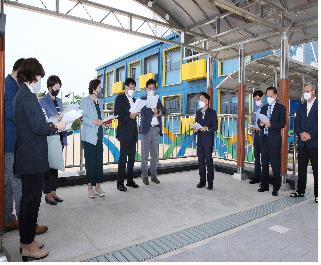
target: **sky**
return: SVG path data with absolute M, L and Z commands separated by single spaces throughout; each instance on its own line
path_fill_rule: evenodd
M 5 59 L 6 67 L 6 74 L 11 73 L 12 67 L 15 61 L 19 58 L 35 57 L 40 61 L 45 70 L 46 74 L 42 82 L 42 91 L 46 91 L 46 81 L 49 76 L 54 74 L 59 76 L 62 81 L 62 89 L 64 93 L 75 91 L 75 94 L 83 95 L 82 93 L 88 94 L 88 85 L 90 80 L 96 77 L 96 73 L 95 68 L 149 43 L 153 41 L 152 40 L 97 27 L 70 21 L 20 9 L 10 7 L 5 5 L 5 12 L 7 16 L 6 29 L 6 55 Z M 139 14 L 152 17 L 153 13 L 145 7 L 131 0 L 107 0 L 109 5 Z M 78 12 L 84 12 L 84 8 L 80 7 L 71 14 Z M 66 11 L 70 9 L 70 6 L 61 6 L 61 9 Z M 19 2 L 31 2 L 40 3 L 40 1 L 28 0 Z M 104 13 L 100 13 L 98 17 L 103 17 Z M 56 1 L 48 0 L 49 4 Z M 117 21 L 110 21 L 117 24 Z M 115 19 L 112 15 L 110 19 Z M 101 2 L 107 3 L 106 0 Z

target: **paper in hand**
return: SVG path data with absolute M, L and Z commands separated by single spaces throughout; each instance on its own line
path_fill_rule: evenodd
M 147 96 L 146 105 L 147 108 L 155 109 L 157 107 L 158 99 L 159 101 L 159 96 L 157 95 L 155 96 Z
M 75 111 L 77 110 L 71 110 L 65 113 L 64 114 L 61 121 L 65 122 L 66 123 L 72 122 L 76 120 L 81 117 L 82 117 L 83 113 L 83 111 L 81 110 Z
M 197 123 L 193 124 L 193 129 L 198 130 L 202 128 L 203 128 L 200 124 L 196 122 Z
M 268 117 L 266 115 L 259 113 L 255 113 L 260 121 L 264 123 L 268 123 L 269 121 Z
M 141 111 L 146 105 L 146 100 L 138 99 L 137 99 L 133 105 L 133 107 L 132 105 L 129 111 L 132 113 L 137 113 Z

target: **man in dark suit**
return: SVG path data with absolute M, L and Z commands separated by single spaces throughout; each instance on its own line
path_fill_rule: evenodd
M 197 133 L 197 152 L 199 168 L 200 181 L 197 185 L 197 188 L 205 187 L 206 183 L 206 166 L 207 168 L 207 179 L 208 185 L 207 189 L 212 191 L 213 187 L 214 173 L 212 153 L 213 153 L 214 138 L 214 134 L 217 129 L 217 116 L 216 111 L 209 107 L 210 97 L 206 92 L 202 92 L 200 97 L 199 104 L 200 109 L 196 113 L 196 122 L 203 127 L 197 129 L 194 124 L 194 133 L 198 132 Z
M 316 83 L 312 82 L 306 82 L 304 89 L 304 98 L 306 102 L 299 107 L 296 113 L 295 124 L 294 130 L 298 137 L 298 179 L 297 192 L 291 193 L 291 197 L 303 197 L 305 193 L 307 178 L 307 171 L 308 163 L 310 160 L 312 167 L 314 179 L 314 188 L 315 202 L 318 203 L 318 104 L 316 96 L 316 91 L 317 87 Z
M 137 113 L 131 113 L 130 110 L 131 106 L 134 104 L 135 100 L 133 97 L 135 90 L 136 83 L 134 79 L 128 78 L 125 82 L 125 92 L 117 96 L 115 100 L 114 114 L 118 116 L 118 122 L 117 133 L 116 137 L 120 142 L 120 155 L 118 163 L 118 172 L 117 189 L 121 191 L 127 191 L 127 189 L 124 185 L 124 181 L 126 166 L 127 162 L 127 173 L 128 173 L 126 186 L 134 188 L 140 187 L 134 182 L 133 177 L 133 170 L 135 159 L 136 149 L 136 145 L 138 137 L 138 132 L 136 120 Z M 128 161 L 126 160 L 128 155 Z
M 262 168 L 261 164 L 262 142 L 263 130 L 260 129 L 258 125 L 258 118 L 257 114 L 260 113 L 263 105 L 262 99 L 264 94 L 261 90 L 255 90 L 253 94 L 253 99 L 255 103 L 255 109 L 253 110 L 252 117 L 252 125 L 251 129 L 253 137 L 254 137 L 253 141 L 254 151 L 255 173 L 254 178 L 251 179 L 249 183 L 251 184 L 260 183 L 261 181 L 261 174 Z
M 266 89 L 266 93 L 268 105 L 263 106 L 261 110 L 261 114 L 265 115 L 268 119 L 268 121 L 261 120 L 259 121 L 261 130 L 263 130 L 262 149 L 262 184 L 258 191 L 259 192 L 269 191 L 269 164 L 271 163 L 273 174 L 273 189 L 272 196 L 278 196 L 278 192 L 281 186 L 281 177 L 280 173 L 281 167 L 281 148 L 282 144 L 281 129 L 285 127 L 286 121 L 286 111 L 284 106 L 276 102 L 277 98 L 277 89 L 271 86 Z

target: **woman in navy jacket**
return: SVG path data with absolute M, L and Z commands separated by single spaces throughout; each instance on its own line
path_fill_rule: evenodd
M 14 101 L 14 118 L 17 136 L 15 161 L 14 168 L 15 172 L 21 175 L 22 189 L 22 195 L 20 205 L 19 228 L 21 246 L 20 246 L 23 262 L 32 259 L 41 259 L 47 256 L 49 252 L 43 248 L 44 243 L 35 241 L 35 230 L 37 222 L 38 212 L 41 200 L 43 183 L 43 177 L 49 171 L 48 155 L 47 136 L 57 133 L 65 128 L 65 124 L 60 122 L 55 124 L 45 122 L 46 118 L 41 108 L 37 99 L 37 94 L 41 87 L 41 79 L 45 74 L 44 69 L 37 59 L 28 57 L 22 65 L 18 73 L 18 79 L 21 84 Z

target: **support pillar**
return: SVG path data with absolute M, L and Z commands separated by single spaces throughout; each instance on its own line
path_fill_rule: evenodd
M 245 80 L 245 57 L 244 44 L 239 49 L 239 82 L 237 90 L 238 99 L 238 103 L 237 126 L 237 173 L 235 178 L 242 180 L 248 178 L 243 174 L 245 155 L 245 93 L 246 89 Z
M 213 108 L 213 101 L 214 103 L 213 96 L 213 81 L 214 63 L 214 59 L 212 55 L 210 54 L 208 54 L 207 61 L 207 93 L 209 94 L 211 98 L 210 107 Z
M 4 88 L 5 68 L 5 64 L 4 66 L 5 60 L 5 24 L 6 18 L 4 12 L 4 0 L 1 0 L 0 5 L 0 261 L 5 261 L 7 257 L 3 254 L 4 252 L 2 241 L 2 237 L 4 230 Z
M 285 127 L 281 131 L 282 138 L 281 159 L 281 175 L 283 179 L 283 183 L 285 183 L 287 174 L 288 162 L 288 140 L 289 118 L 289 82 L 288 78 L 289 74 L 289 67 L 288 36 L 286 32 L 283 32 L 281 38 L 281 45 L 280 78 L 280 82 L 279 87 L 280 85 L 279 93 L 280 103 L 284 105 L 286 109 L 286 123 Z

